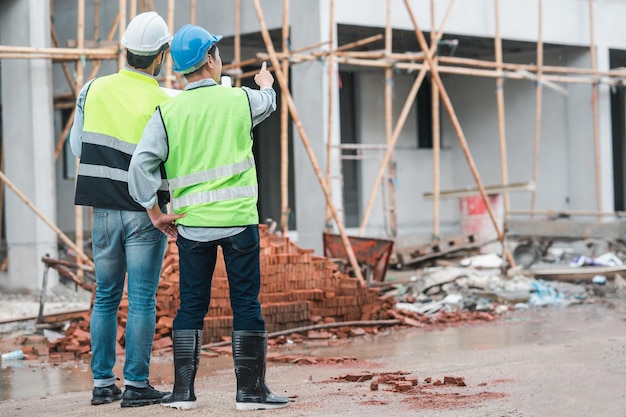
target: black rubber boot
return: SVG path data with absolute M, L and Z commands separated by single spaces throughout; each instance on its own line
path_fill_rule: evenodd
M 201 330 L 192 329 L 172 330 L 173 342 L 175 377 L 174 387 L 172 393 L 164 397 L 161 403 L 163 406 L 180 409 L 193 409 L 197 408 L 197 403 L 194 388 L 194 383 L 199 364 L 201 345 Z
M 268 335 L 267 331 L 234 331 L 232 337 L 232 343 L 233 357 L 237 383 L 236 406 L 237 410 L 257 410 L 281 408 L 289 405 L 289 399 L 285 397 L 279 397 L 273 394 L 267 386 L 265 381 L 266 365 L 267 339 Z

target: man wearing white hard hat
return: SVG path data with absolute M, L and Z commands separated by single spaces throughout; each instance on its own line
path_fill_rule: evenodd
M 169 99 L 154 78 L 159 72 L 171 40 L 171 34 L 163 18 L 153 11 L 137 15 L 131 20 L 122 38 L 122 44 L 126 49 L 127 67 L 114 74 L 97 78 L 84 85 L 77 98 L 75 118 L 70 134 L 70 144 L 75 157 L 80 158 L 74 204 L 93 207 L 92 244 L 96 276 L 96 292 L 90 322 L 92 356 L 91 363 L 94 384 L 91 405 L 107 404 L 121 399 L 121 407 L 137 407 L 161 402 L 163 396 L 169 393 L 156 390 L 149 383 L 149 367 L 156 320 L 156 292 L 168 238 L 151 221 L 145 210 L 130 197 L 128 190 L 128 169 L 131 158 L 147 122 L 157 106 Z M 117 313 L 126 282 L 129 306 L 125 332 L 124 393 L 117 385 L 113 370 L 116 360 Z M 168 185 L 164 176 L 158 191 L 158 206 L 164 211 L 169 199 Z M 166 229 L 178 216 L 164 215 L 162 228 Z
M 258 298 L 260 287 L 260 258 L 257 178 L 253 153 L 253 127 L 267 118 L 276 108 L 276 93 L 272 87 L 274 79 L 264 63 L 254 79 L 260 89 L 234 88 L 220 85 L 222 64 L 217 43 L 223 38 L 195 25 L 185 25 L 173 36 L 171 52 L 175 70 L 184 74 L 187 82 L 185 90 L 160 106 L 148 123 L 129 169 L 130 194 L 148 210 L 154 224 L 161 224 L 163 215 L 155 206 L 160 175 L 159 166 L 163 163 L 172 191 L 172 205 L 174 212 L 184 216 L 177 220 L 180 279 L 180 305 L 173 323 L 173 340 L 175 379 L 173 393 L 163 398 L 162 405 L 180 409 L 197 408 L 194 383 L 199 364 L 204 319 L 210 303 L 212 277 L 220 247 L 226 264 L 233 317 L 232 341 L 234 365 L 237 380 L 236 409 L 241 410 L 272 409 L 288 406 L 290 399 L 272 394 L 266 383 L 266 366 L 267 334 Z

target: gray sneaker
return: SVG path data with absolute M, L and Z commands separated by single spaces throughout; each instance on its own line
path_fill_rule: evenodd
M 145 385 L 147 387 L 139 388 L 127 385 L 122 397 L 121 407 L 138 407 L 148 405 L 161 403 L 164 396 L 170 394 L 170 392 L 166 392 L 158 391 L 149 384 Z
M 97 405 L 108 404 L 114 401 L 119 401 L 122 397 L 122 393 L 121 389 L 114 384 L 104 387 L 97 387 L 93 389 L 91 403 L 93 405 Z

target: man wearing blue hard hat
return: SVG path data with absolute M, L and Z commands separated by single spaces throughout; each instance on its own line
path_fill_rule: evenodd
M 209 307 L 212 278 L 220 246 L 223 254 L 228 277 L 233 320 L 232 349 L 237 384 L 236 405 L 237 410 L 273 409 L 288 406 L 288 398 L 275 396 L 265 383 L 267 335 L 258 297 L 260 289 L 260 260 L 257 177 L 252 149 L 252 129 L 276 110 L 276 94 L 272 87 L 274 79 L 264 63 L 254 79 L 259 89 L 225 87 L 220 85 L 222 64 L 217 44 L 222 37 L 214 35 L 199 26 L 185 25 L 173 37 L 171 47 L 174 70 L 183 73 L 187 81 L 186 89 L 159 107 L 147 125 L 130 165 L 129 180 L 130 193 L 137 202 L 146 208 L 154 225 L 167 234 L 168 220 L 158 208 L 156 194 L 160 184 L 160 167 L 162 163 L 171 188 L 173 209 L 180 218 L 176 221 L 180 276 L 180 306 L 173 323 L 173 339 L 175 378 L 173 393 L 163 399 L 162 404 L 171 408 L 192 409 L 198 407 L 193 386 L 199 363 L 204 319 Z

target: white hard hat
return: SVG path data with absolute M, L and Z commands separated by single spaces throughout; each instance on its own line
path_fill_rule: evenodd
M 135 55 L 148 56 L 157 54 L 162 46 L 170 42 L 172 38 L 166 23 L 156 12 L 150 11 L 138 15 L 133 18 L 128 25 L 121 41 L 122 45 Z

